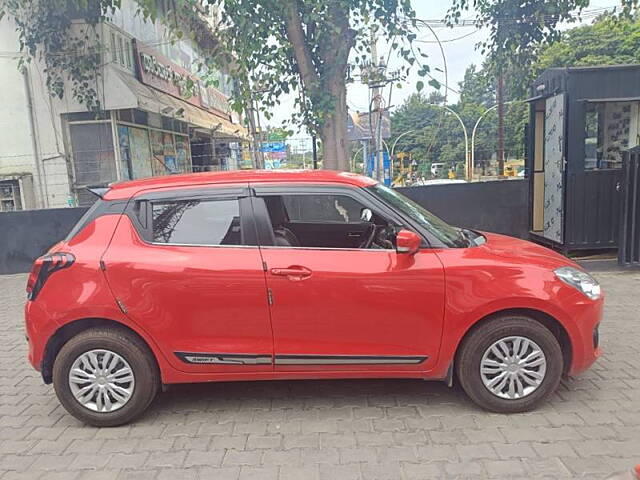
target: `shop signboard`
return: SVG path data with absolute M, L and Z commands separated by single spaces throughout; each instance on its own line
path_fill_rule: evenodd
M 389 155 L 386 151 L 383 154 L 383 182 L 385 186 L 391 186 L 391 167 Z M 371 153 L 367 159 L 367 163 L 365 166 L 365 175 L 369 176 L 374 178 L 376 174 L 376 161 L 375 154 Z
M 285 152 L 286 154 L 286 143 L 283 141 L 272 141 L 270 142 L 262 142 L 260 145 L 260 151 L 264 153 Z
M 204 82 L 184 68 L 176 64 L 156 51 L 136 40 L 135 45 L 136 57 L 140 82 L 185 101 L 200 108 L 224 115 L 225 118 L 229 119 L 230 110 L 227 97 L 215 88 L 206 86 Z

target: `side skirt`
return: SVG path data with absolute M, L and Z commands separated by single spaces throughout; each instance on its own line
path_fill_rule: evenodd
M 268 365 L 272 364 L 279 365 L 413 365 L 420 364 L 427 360 L 428 356 L 383 356 L 361 355 L 275 355 L 275 362 L 271 355 L 238 354 L 187 352 L 175 352 L 176 356 L 185 363 L 196 364 L 254 365 Z
M 424 362 L 429 357 L 423 356 L 364 356 L 360 355 L 356 356 L 346 355 L 275 355 L 275 365 L 384 365 L 419 364 Z

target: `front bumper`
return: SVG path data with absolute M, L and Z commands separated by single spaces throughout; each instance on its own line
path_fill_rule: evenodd
M 585 302 L 577 307 L 576 315 L 573 315 L 575 329 L 573 333 L 570 333 L 572 344 L 572 360 L 568 375 L 573 376 L 578 375 L 586 370 L 602 355 L 602 351 L 600 347 L 600 335 L 599 328 L 603 316 L 604 304 L 604 298 L 601 298 L 596 301 Z

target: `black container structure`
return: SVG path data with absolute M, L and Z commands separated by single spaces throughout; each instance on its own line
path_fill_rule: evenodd
M 530 203 L 529 222 L 531 239 L 564 251 L 587 249 L 604 249 L 617 248 L 620 231 L 623 175 L 622 169 L 624 152 L 640 144 L 640 64 L 614 66 L 563 68 L 547 69 L 532 86 L 532 98 L 528 99 L 530 106 L 527 169 L 530 185 Z

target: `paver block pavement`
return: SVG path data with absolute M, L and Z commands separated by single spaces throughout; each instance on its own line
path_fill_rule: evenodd
M 184 478 L 308 480 L 467 478 L 604 478 L 617 470 L 631 469 L 640 459 L 640 273 L 597 273 L 607 296 L 601 339 L 604 355 L 593 368 L 577 379 L 563 380 L 553 399 L 533 413 L 505 416 L 484 412 L 475 407 L 458 388 L 449 389 L 444 384 L 409 380 L 377 380 L 245 382 L 178 386 L 159 396 L 145 415 L 132 425 L 107 430 L 84 426 L 62 410 L 51 387 L 43 385 L 40 376 L 28 365 L 22 313 L 26 275 L 0 276 L 0 399 L 0 480 L 15 478 L 114 479 L 141 479 Z

